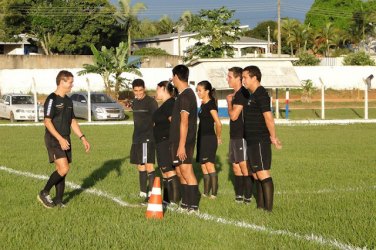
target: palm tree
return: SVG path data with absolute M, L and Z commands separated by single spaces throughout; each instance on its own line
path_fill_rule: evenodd
M 132 7 L 130 4 L 131 0 L 120 0 L 119 2 L 120 10 L 116 14 L 117 19 L 120 24 L 124 25 L 127 33 L 128 43 L 128 55 L 131 55 L 131 37 L 133 30 L 135 27 L 135 23 L 137 23 L 137 14 L 147 8 L 145 4 L 140 2 L 135 3 Z
M 295 19 L 283 19 L 282 22 L 281 28 L 282 28 L 281 32 L 287 42 L 290 46 L 290 52 L 292 57 L 294 54 L 294 50 L 293 46 L 294 38 L 293 40 L 294 33 L 296 29 L 299 25 L 299 21 Z
M 338 41 L 337 37 L 339 33 L 339 30 L 335 28 L 331 22 L 329 22 L 325 24 L 325 26 L 321 29 L 319 29 L 315 37 L 316 43 L 318 46 L 322 46 L 325 50 L 325 56 L 329 56 L 330 53 L 329 50 L 331 46 L 335 46 L 336 44 L 335 40 L 336 41 Z
M 131 80 L 120 76 L 123 72 L 132 73 L 141 76 L 141 72 L 137 69 L 138 59 L 131 61 L 128 55 L 128 45 L 122 41 L 117 48 L 109 48 L 109 49 L 102 45 L 101 51 L 97 50 L 94 45 L 91 45 L 91 49 L 93 53 L 93 64 L 84 64 L 83 66 L 84 70 L 79 71 L 77 75 L 83 75 L 91 73 L 102 75 L 101 76 L 104 82 L 106 93 L 114 98 L 118 99 L 119 93 L 121 87 L 128 87 L 126 83 Z M 113 77 L 113 80 L 110 78 Z

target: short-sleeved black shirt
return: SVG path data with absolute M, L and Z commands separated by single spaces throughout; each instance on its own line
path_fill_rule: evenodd
M 240 139 L 244 138 L 244 127 L 243 110 L 239 115 L 238 119 L 234 121 L 230 120 L 230 139 Z M 243 86 L 235 93 L 235 94 L 232 101 L 232 105 L 240 105 L 244 107 L 247 103 L 250 96 L 250 94 L 247 89 Z
M 196 139 L 197 121 L 197 104 L 196 97 L 192 89 L 188 87 L 179 94 L 175 102 L 172 114 L 172 119 L 170 129 L 170 134 L 169 141 L 174 144 L 178 144 L 180 140 L 180 132 L 181 112 L 189 112 L 188 121 L 188 131 L 187 135 L 186 144 L 194 144 Z
M 207 103 L 203 104 L 202 103 L 199 111 L 198 116 L 200 119 L 198 132 L 199 136 L 210 135 L 215 135 L 214 125 L 214 121 L 213 117 L 211 113 L 211 110 L 216 110 L 218 113 L 218 108 L 214 100 L 210 99 Z
M 175 101 L 175 99 L 174 98 L 170 98 L 164 102 L 154 113 L 153 115 L 154 127 L 154 136 L 156 143 L 158 143 L 165 140 L 168 140 L 169 136 L 170 126 L 170 121 L 168 118 L 172 116 L 172 112 Z
M 133 102 L 133 114 L 134 122 L 133 143 L 135 144 L 142 143 L 148 141 L 154 141 L 153 128 L 153 113 L 158 109 L 158 105 L 155 99 L 151 97 L 146 95 L 142 100 L 134 99 Z
M 52 92 L 46 99 L 44 106 L 44 118 L 50 118 L 54 127 L 61 136 L 69 136 L 71 132 L 71 121 L 75 118 L 73 108 L 73 104 L 71 99 L 67 96 L 62 97 Z M 50 133 L 47 128 L 46 129 L 46 133 Z
M 267 127 L 265 121 L 263 114 L 265 112 L 271 111 L 270 104 L 270 98 L 267 91 L 263 86 L 259 86 L 251 95 L 246 106 L 243 107 L 244 116 L 245 134 L 245 138 L 248 145 L 260 143 L 270 143 L 270 135 Z

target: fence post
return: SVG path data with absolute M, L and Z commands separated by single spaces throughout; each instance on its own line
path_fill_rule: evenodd
M 319 79 L 321 83 L 321 119 L 325 119 L 325 85 L 321 77 Z
M 34 98 L 34 112 L 35 116 L 34 121 L 37 122 L 39 121 L 39 114 L 37 98 L 36 84 L 34 76 L 32 79 L 33 80 L 32 85 L 32 90 Z
M 371 86 L 371 82 L 374 76 L 372 74 L 370 75 L 365 79 L 363 79 L 363 80 L 365 84 L 365 95 L 364 99 L 365 103 L 364 109 L 365 107 L 364 115 L 364 119 L 368 120 L 368 91 Z
M 90 87 L 90 83 L 88 78 L 86 78 L 88 95 L 88 103 L 87 101 L 88 109 L 88 122 L 91 122 L 92 121 L 91 112 L 91 96 Z
M 285 114 L 286 120 L 289 119 L 289 88 L 286 88 L 286 99 L 285 110 Z

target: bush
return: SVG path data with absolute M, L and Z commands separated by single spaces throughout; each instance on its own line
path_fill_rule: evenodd
M 316 58 L 314 55 L 307 53 L 301 53 L 299 56 L 299 60 L 294 62 L 293 63 L 294 66 L 316 66 L 320 63 L 320 59 Z
M 301 98 L 302 102 L 311 102 L 311 98 L 314 91 L 316 89 L 313 85 L 313 81 L 309 79 L 305 80 L 304 79 L 301 83 L 302 89 L 302 96 Z
M 360 52 L 352 53 L 346 56 L 343 61 L 343 65 L 350 66 L 348 65 L 366 66 L 375 66 L 375 61 L 367 54 L 363 51 Z
M 142 56 L 158 56 L 169 55 L 165 50 L 158 48 L 142 48 L 140 49 L 135 51 L 133 55 Z

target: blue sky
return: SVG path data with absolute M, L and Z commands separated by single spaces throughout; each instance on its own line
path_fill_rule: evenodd
M 267 20 L 277 20 L 277 0 L 196 0 L 150 0 L 136 1 L 132 0 L 132 5 L 136 2 L 142 2 L 147 5 L 148 10 L 139 15 L 139 19 L 147 18 L 153 20 L 157 20 L 164 15 L 170 16 L 173 20 L 177 20 L 185 10 L 189 10 L 194 13 L 198 13 L 199 9 L 209 9 L 218 8 L 222 6 L 235 10 L 235 18 L 239 19 L 242 25 L 248 25 L 252 28 L 262 21 Z M 309 10 L 314 1 L 315 0 L 281 0 L 281 16 L 286 17 L 295 18 L 304 21 L 306 12 Z M 112 3 L 118 3 L 118 0 L 111 0 Z

